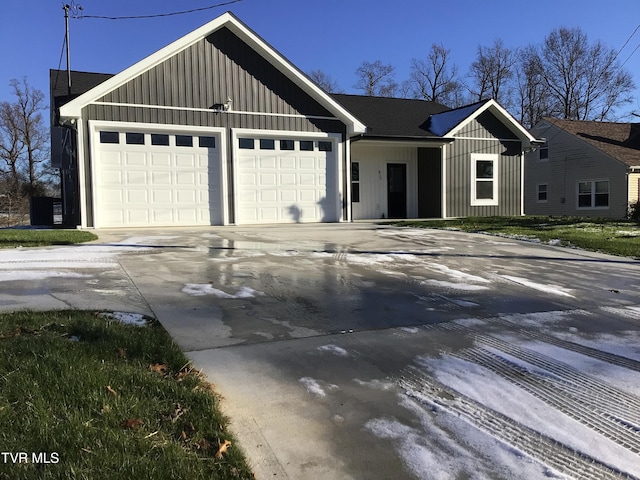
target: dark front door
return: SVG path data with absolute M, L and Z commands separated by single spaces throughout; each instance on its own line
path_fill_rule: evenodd
M 406 164 L 387 164 L 388 196 L 388 218 L 406 218 L 407 214 L 406 173 Z

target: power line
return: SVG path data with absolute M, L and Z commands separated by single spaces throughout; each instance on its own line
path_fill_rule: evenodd
M 210 6 L 204 7 L 183 11 L 159 14 L 134 16 L 123 16 L 115 17 L 91 15 L 79 15 L 74 18 L 86 19 L 84 18 L 93 19 L 118 20 L 145 19 L 174 16 L 198 12 L 212 9 L 240 2 L 241 0 L 232 0 L 225 2 Z

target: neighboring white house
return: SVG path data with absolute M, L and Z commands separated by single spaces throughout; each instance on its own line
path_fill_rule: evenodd
M 438 217 L 477 215 L 517 215 L 523 212 L 524 151 L 537 141 L 493 99 L 453 110 L 436 102 L 328 94 L 231 13 L 226 13 L 116 75 L 73 72 L 72 92 L 68 95 L 65 74 L 52 70 L 52 162 L 61 170 L 65 224 L 90 228 L 134 226 L 173 226 L 350 221 L 356 219 Z
M 535 152 L 527 154 L 525 169 L 525 213 L 535 215 L 569 215 L 620 218 L 625 217 L 629 204 L 639 201 L 640 165 L 640 124 L 565 120 L 544 118 L 530 132 L 537 137 L 546 139 L 546 143 Z

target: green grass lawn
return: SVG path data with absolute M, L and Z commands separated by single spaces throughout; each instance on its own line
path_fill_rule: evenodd
M 87 231 L 54 229 L 49 230 L 29 229 L 0 229 L 0 248 L 33 247 L 55 245 L 67 245 L 92 241 L 98 238 L 95 234 Z
M 199 373 L 192 370 L 185 356 L 156 321 L 142 327 L 124 324 L 93 312 L 66 311 L 41 313 L 25 312 L 0 315 L 0 451 L 16 455 L 25 452 L 30 463 L 12 463 L 12 456 L 0 455 L 0 480 L 38 479 L 249 479 L 253 477 L 219 410 L 218 398 Z M 226 440 L 232 442 L 224 453 L 219 450 Z
M 452 229 L 470 232 L 477 232 L 510 237 L 524 240 L 535 241 L 557 245 L 581 248 L 587 250 L 594 251 L 635 258 L 640 258 L 640 226 L 637 222 L 616 220 L 579 218 L 575 217 L 545 217 L 526 216 L 522 217 L 474 217 L 446 220 L 394 222 L 395 225 L 425 228 Z

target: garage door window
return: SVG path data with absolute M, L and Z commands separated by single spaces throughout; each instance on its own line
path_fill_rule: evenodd
M 314 149 L 314 142 L 312 141 L 300 141 L 300 150 L 303 151 L 313 151 Z
M 151 134 L 151 144 L 155 146 L 169 146 L 169 135 L 163 134 Z
M 254 139 L 250 138 L 239 138 L 239 148 L 242 149 L 254 149 Z
M 294 140 L 280 140 L 280 150 L 294 150 L 295 148 L 295 144 Z
M 139 133 L 127 132 L 126 135 L 126 143 L 130 145 L 144 145 L 145 141 L 145 138 L 143 133 Z
M 274 150 L 275 148 L 275 141 L 272 139 L 260 139 L 260 149 L 263 150 Z
M 107 144 L 119 144 L 119 132 L 107 131 L 101 131 L 100 134 L 100 143 Z
M 202 148 L 215 148 L 216 144 L 215 139 L 216 141 L 215 137 L 205 136 L 200 136 L 199 139 L 199 146 Z
M 192 147 L 193 145 L 193 138 L 192 136 L 180 135 L 176 135 L 176 146 L 181 147 Z

